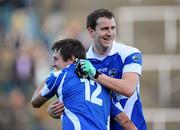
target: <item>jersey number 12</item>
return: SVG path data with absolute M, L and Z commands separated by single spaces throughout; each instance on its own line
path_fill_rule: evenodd
M 92 80 L 85 79 L 81 79 L 81 83 L 82 81 L 85 85 L 85 100 L 89 101 L 95 104 L 102 106 L 102 99 L 101 99 L 96 96 L 100 95 L 100 94 L 102 90 L 102 86 L 100 84 L 96 83 L 97 87 L 92 93 L 92 95 L 90 90 L 91 86 L 89 85 L 95 85 L 95 82 Z

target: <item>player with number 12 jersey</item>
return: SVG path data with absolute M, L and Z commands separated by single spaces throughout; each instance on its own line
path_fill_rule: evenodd
M 65 108 L 64 112 L 61 118 L 62 122 L 62 129 L 65 130 L 107 130 L 109 126 L 108 119 L 110 112 L 110 96 L 109 98 L 110 91 L 96 82 L 92 80 L 87 79 L 83 78 L 79 78 L 77 74 L 75 72 L 75 64 L 71 64 L 62 70 L 56 71 L 52 71 L 49 75 L 46 81 L 44 86 L 41 91 L 41 95 L 47 98 L 50 98 L 57 94 L 59 101 L 63 101 Z

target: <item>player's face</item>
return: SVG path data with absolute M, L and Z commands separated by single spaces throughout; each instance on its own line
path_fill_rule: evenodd
M 95 46 L 100 48 L 102 49 L 106 49 L 111 48 L 113 41 L 114 38 L 116 33 L 115 26 L 115 19 L 113 18 L 110 19 L 105 17 L 101 17 L 97 20 L 97 24 L 95 30 L 91 29 L 89 31 L 91 36 L 94 40 L 94 42 Z
M 65 62 L 60 54 L 60 51 L 59 53 L 60 49 L 59 51 L 54 51 L 53 58 L 53 65 L 52 65 L 55 69 L 59 70 L 60 69 L 66 68 L 65 67 L 70 64 L 69 60 Z

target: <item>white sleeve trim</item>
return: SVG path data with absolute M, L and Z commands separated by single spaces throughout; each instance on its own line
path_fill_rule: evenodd
M 43 96 L 43 97 L 48 94 L 50 90 L 48 88 L 46 83 L 41 90 L 41 96 Z
M 124 110 L 121 105 L 120 102 L 117 102 L 115 105 L 119 110 L 124 111 Z
M 141 75 L 142 67 L 141 65 L 134 63 L 126 65 L 125 65 L 123 69 L 123 73 L 128 72 L 135 72 L 139 74 L 140 75 Z

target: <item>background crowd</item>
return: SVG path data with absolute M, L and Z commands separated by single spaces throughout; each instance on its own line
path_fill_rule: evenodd
M 176 5 L 180 4 L 180 0 L 164 0 L 166 1 L 158 0 L 159 1 L 153 0 L 114 0 L 110 1 L 106 0 L 88 0 L 85 4 L 83 0 L 74 1 L 70 0 L 0 0 L 0 130 L 44 130 L 59 129 L 59 125 L 58 120 L 51 119 L 46 111 L 47 105 L 40 110 L 35 110 L 30 106 L 30 101 L 32 94 L 35 89 L 34 87 L 43 81 L 51 68 L 51 45 L 55 40 L 67 37 L 76 38 L 82 42 L 87 50 L 91 42 L 86 31 L 85 24 L 85 18 L 89 11 L 102 7 L 107 8 L 113 11 L 121 6 L 153 5 Z M 174 105 L 178 103 L 180 97 L 176 97 Z M 179 105 L 175 105 L 173 106 L 179 107 Z M 174 74 L 179 76 L 179 73 Z M 145 84 L 140 86 L 145 87 Z

